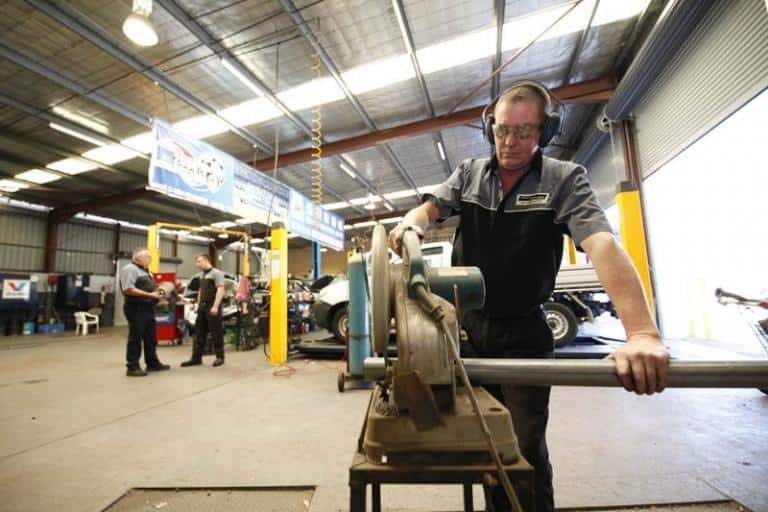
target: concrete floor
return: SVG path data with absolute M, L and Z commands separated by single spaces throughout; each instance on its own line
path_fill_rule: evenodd
M 160 358 L 174 369 L 142 378 L 124 377 L 125 329 L 104 329 L 101 334 L 77 339 L 70 334 L 0 339 L 0 509 L 10 511 L 101 510 L 132 487 L 194 487 L 315 486 L 309 511 L 347 510 L 347 475 L 369 391 L 336 392 L 336 377 L 343 364 L 333 361 L 292 360 L 293 374 L 275 377 L 261 350 L 228 353 L 225 367 L 211 368 L 212 357 L 206 358 L 205 366 L 183 369 L 177 366 L 190 355 L 189 347 L 159 347 Z M 754 511 L 768 511 L 768 397 L 756 390 L 669 390 L 655 397 L 638 397 L 617 389 L 558 388 L 553 391 L 549 440 L 555 474 L 557 507 L 573 508 L 735 500 Z M 384 486 L 382 496 L 385 510 L 460 510 L 460 486 L 438 487 Z M 477 509 L 483 506 L 479 490 L 475 491 Z

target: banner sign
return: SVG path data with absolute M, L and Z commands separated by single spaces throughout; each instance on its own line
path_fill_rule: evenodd
M 6 278 L 3 280 L 2 291 L 2 300 L 17 300 L 28 301 L 30 300 L 31 286 L 31 281 L 28 279 L 14 279 Z
M 344 232 L 344 221 L 341 217 L 323 209 L 298 192 L 291 190 L 290 207 L 290 231 L 306 239 L 312 240 L 337 250 L 343 250 Z
M 280 220 L 290 232 L 337 250 L 344 250 L 344 220 L 339 216 L 323 209 L 295 190 L 206 143 L 188 138 L 165 123 L 155 120 L 154 141 L 149 172 L 149 188 L 170 196 L 203 205 L 241 217 L 252 223 L 270 224 Z

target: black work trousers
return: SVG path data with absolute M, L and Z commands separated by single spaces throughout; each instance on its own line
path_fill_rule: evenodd
M 486 390 L 505 405 L 510 413 L 521 454 L 534 468 L 536 512 L 554 512 L 554 506 L 552 479 L 553 475 L 546 440 L 550 387 L 510 385 L 485 385 Z M 552 358 L 554 349 L 551 331 L 546 323 L 543 313 L 538 311 L 525 317 L 501 320 L 492 319 L 478 311 L 469 311 L 463 317 L 463 327 L 469 336 L 471 345 L 467 352 L 466 357 L 507 358 Z M 492 489 L 486 489 L 487 510 L 492 512 L 509 511 L 511 507 L 502 486 L 498 485 Z
M 201 359 L 203 354 L 207 335 L 210 333 L 215 354 L 217 358 L 224 358 L 224 350 L 223 329 L 221 317 L 221 310 L 215 315 L 210 314 L 211 305 L 202 302 L 198 307 L 197 318 L 195 324 L 195 338 L 192 358 L 196 360 Z
M 143 303 L 125 302 L 123 310 L 129 326 L 126 354 L 127 365 L 128 369 L 136 369 L 140 368 L 139 362 L 142 351 L 142 343 L 144 350 L 144 359 L 147 367 L 154 367 L 160 364 L 157 354 L 156 324 L 154 306 L 150 303 Z

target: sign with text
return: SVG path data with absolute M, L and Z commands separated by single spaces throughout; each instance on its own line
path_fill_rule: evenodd
M 7 278 L 3 280 L 2 291 L 2 300 L 18 300 L 27 301 L 30 299 L 31 287 L 31 281 L 28 279 L 11 279 Z
M 271 224 L 280 220 L 293 233 L 336 250 L 344 250 L 344 220 L 339 216 L 323 209 L 295 190 L 206 143 L 191 139 L 161 121 L 155 121 L 154 140 L 149 172 L 149 188 L 170 196 L 203 205 L 247 219 L 250 223 Z

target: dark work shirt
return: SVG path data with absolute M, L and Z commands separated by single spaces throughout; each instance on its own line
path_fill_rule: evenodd
M 486 285 L 486 299 L 484 310 L 494 319 L 512 319 L 532 314 L 551 296 L 563 253 L 563 234 L 569 235 L 577 245 L 596 232 L 611 232 L 610 226 L 588 182 L 585 169 L 577 164 L 544 157 L 537 151 L 530 167 L 504 197 L 496 159 L 469 159 L 461 163 L 447 180 L 425 197 L 437 205 L 442 219 L 458 213 L 460 220 L 456 241 L 457 265 L 479 266 L 484 276 Z

